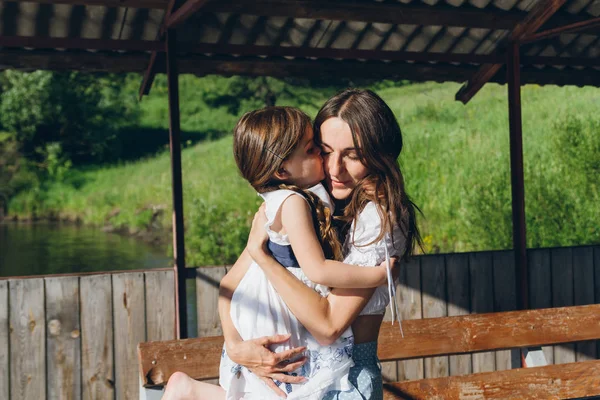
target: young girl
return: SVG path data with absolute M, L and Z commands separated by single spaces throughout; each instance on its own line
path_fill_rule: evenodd
M 265 200 L 266 228 L 270 239 L 269 248 L 273 255 L 299 280 L 322 296 L 329 295 L 329 287 L 346 288 L 374 288 L 386 283 L 390 271 L 385 265 L 366 269 L 327 258 L 342 259 L 341 247 L 331 223 L 332 206 L 328 194 L 320 182 L 324 177 L 320 148 L 315 145 L 310 118 L 299 110 L 287 107 L 270 107 L 248 113 L 241 118 L 234 131 L 234 155 L 241 174 Z M 305 383 L 279 383 L 289 399 L 320 399 L 329 391 L 353 392 L 357 390 L 348 380 L 349 371 L 354 364 L 352 360 L 353 336 L 350 328 L 346 329 L 337 340 L 325 345 L 317 340 L 301 325 L 282 300 L 257 264 L 252 263 L 232 296 L 230 314 L 232 322 L 242 339 L 246 340 L 276 334 L 291 334 L 288 342 L 272 347 L 273 352 L 297 347 L 306 347 L 307 362 L 291 374 L 306 377 Z M 241 368 L 230 360 L 224 347 L 222 357 L 219 382 L 224 391 L 206 388 L 207 398 L 214 399 L 216 394 L 228 399 L 273 399 L 280 398 L 262 380 L 245 368 Z

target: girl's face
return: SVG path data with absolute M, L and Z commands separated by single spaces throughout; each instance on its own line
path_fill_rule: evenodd
M 298 145 L 282 164 L 283 172 L 278 172 L 279 178 L 302 188 L 307 188 L 315 185 L 324 179 L 323 162 L 321 155 L 321 150 L 315 143 L 313 129 L 309 127 Z
M 326 120 L 320 127 L 322 152 L 324 163 L 326 183 L 330 192 L 335 199 L 340 200 L 347 199 L 358 182 L 368 174 L 368 170 L 359 159 L 357 150 L 354 144 L 351 130 L 348 124 L 340 118 L 333 117 Z

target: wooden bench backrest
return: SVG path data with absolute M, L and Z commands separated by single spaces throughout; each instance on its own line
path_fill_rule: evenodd
M 383 323 L 379 337 L 378 354 L 381 361 L 388 361 L 433 356 L 555 344 L 600 339 L 600 304 L 593 305 L 495 313 L 403 321 L 404 338 L 401 337 L 397 324 Z M 193 339 L 140 343 L 138 349 L 143 386 L 164 385 L 173 372 L 182 371 L 196 379 L 208 379 L 217 377 L 223 341 L 222 336 Z

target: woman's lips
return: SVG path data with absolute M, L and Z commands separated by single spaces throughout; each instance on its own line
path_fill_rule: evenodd
M 331 180 L 332 186 L 335 187 L 346 187 L 347 182 L 343 181 L 339 181 L 332 179 Z

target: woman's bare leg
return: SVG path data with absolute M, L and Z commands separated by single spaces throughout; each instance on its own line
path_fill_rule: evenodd
M 220 400 L 225 399 L 225 393 L 224 389 L 217 385 L 197 381 L 191 378 L 186 374 L 182 372 L 175 372 L 170 378 L 166 387 L 165 393 L 161 400 Z

